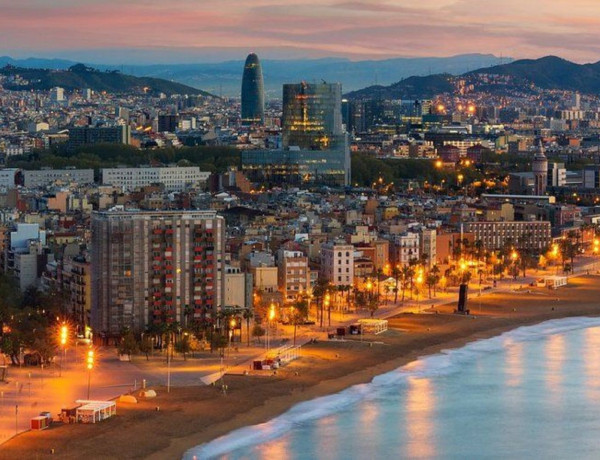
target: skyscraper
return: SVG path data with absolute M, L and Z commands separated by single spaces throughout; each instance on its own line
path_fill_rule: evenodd
M 245 63 L 243 75 L 241 96 L 242 102 L 242 124 L 260 124 L 264 123 L 264 86 L 261 65 L 257 55 L 253 53 L 248 55 Z
M 282 150 L 250 150 L 242 152 L 242 168 L 253 179 L 287 184 L 310 183 L 333 185 L 348 185 L 350 181 L 350 158 L 347 134 L 343 130 L 341 103 L 341 83 L 306 83 L 286 84 L 283 89 Z
M 194 319 L 204 318 L 215 312 L 222 302 L 224 259 L 223 255 L 225 223 L 223 218 L 217 216 L 215 211 L 131 211 L 116 210 L 94 213 L 92 217 L 92 265 L 91 269 L 92 301 L 91 320 L 94 330 L 106 338 L 117 337 L 125 327 L 135 332 L 142 332 L 150 325 L 178 322 L 184 326 Z
M 320 150 L 327 149 L 337 137 L 343 136 L 341 102 L 341 84 L 337 83 L 331 84 L 327 83 L 313 84 L 303 82 L 299 84 L 284 84 L 283 89 L 283 144 L 284 148 L 295 146 L 306 149 Z

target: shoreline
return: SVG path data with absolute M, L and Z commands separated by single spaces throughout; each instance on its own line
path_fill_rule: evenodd
M 49 449 L 53 448 L 61 458 L 123 458 L 178 459 L 188 450 L 241 428 L 266 422 L 302 402 L 337 393 L 358 384 L 369 383 L 376 376 L 390 372 L 418 359 L 438 353 L 443 350 L 460 348 L 468 343 L 493 337 L 522 326 L 529 326 L 549 320 L 578 316 L 600 316 L 600 287 L 596 276 L 587 276 L 571 280 L 572 286 L 556 291 L 534 289 L 517 293 L 493 293 L 470 302 L 473 306 L 481 304 L 480 308 L 472 308 L 475 318 L 452 315 L 453 304 L 437 308 L 440 314 L 402 314 L 389 319 L 391 331 L 374 339 L 383 341 L 385 345 L 371 345 L 355 341 L 323 342 L 303 347 L 301 358 L 278 371 L 277 376 L 225 376 L 231 392 L 225 397 L 214 387 L 173 388 L 169 395 L 158 387 L 159 397 L 153 401 L 141 401 L 136 406 L 119 405 L 117 419 L 95 426 L 70 425 L 41 432 L 27 432 L 2 445 L 0 458 L 32 457 L 50 458 Z M 128 430 L 136 439 L 137 446 L 131 446 L 131 438 L 123 435 L 122 430 Z M 564 298 L 556 303 L 555 296 Z M 158 427 L 166 431 L 159 435 Z M 160 413 L 154 410 L 160 404 Z
M 184 445 L 189 445 L 177 458 L 181 458 L 187 450 L 217 439 L 239 429 L 264 423 L 288 411 L 298 404 L 322 397 L 339 393 L 356 385 L 372 383 L 373 378 L 394 371 L 420 359 L 435 355 L 447 350 L 459 349 L 471 343 L 492 338 L 521 327 L 532 326 L 554 319 L 564 319 L 575 316 L 565 315 L 565 316 L 536 320 L 525 323 L 504 326 L 476 333 L 471 336 L 440 343 L 423 349 L 421 353 L 411 353 L 405 356 L 393 358 L 390 360 L 336 379 L 322 382 L 304 392 L 302 396 L 294 397 L 286 396 L 274 398 L 268 402 L 273 406 L 267 408 L 263 405 L 252 412 L 243 416 L 243 422 L 236 417 L 201 433 L 195 434 L 187 438 L 174 439 L 169 447 L 148 457 L 149 460 L 160 460 L 166 458 L 175 458 L 168 456 L 181 451 Z M 257 420 L 255 423 L 246 423 L 246 417 Z M 590 318 L 600 316 L 600 312 L 595 315 L 589 315 Z M 193 437 L 196 444 L 189 444 Z

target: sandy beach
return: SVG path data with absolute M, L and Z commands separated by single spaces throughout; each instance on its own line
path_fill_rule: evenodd
M 23 433 L 1 446 L 0 459 L 30 458 L 93 459 L 179 459 L 187 449 L 218 437 L 240 427 L 264 422 L 292 407 L 296 403 L 340 391 L 354 384 L 369 382 L 374 376 L 397 368 L 422 356 L 435 353 L 443 349 L 459 347 L 470 341 L 491 337 L 516 327 L 538 323 L 546 320 L 572 316 L 594 316 L 600 314 L 600 282 L 596 275 L 570 279 L 570 285 L 556 291 L 529 287 L 516 293 L 493 293 L 480 298 L 473 292 L 470 299 L 471 317 L 453 315 L 454 304 L 438 308 L 437 312 L 426 312 L 422 314 L 401 314 L 389 320 L 390 330 L 383 334 L 359 340 L 321 342 L 303 346 L 300 359 L 277 371 L 276 375 L 270 372 L 225 376 L 228 394 L 222 395 L 219 388 L 213 386 L 173 388 L 169 395 L 164 388 L 158 387 L 156 399 L 132 405 L 118 404 L 118 417 L 95 425 L 57 425 L 46 431 Z

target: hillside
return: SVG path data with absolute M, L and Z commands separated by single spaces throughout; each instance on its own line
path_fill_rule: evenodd
M 181 94 L 211 96 L 207 92 L 182 84 L 158 78 L 144 77 L 138 77 L 122 74 L 116 71 L 101 71 L 78 64 L 66 70 L 60 70 L 25 68 L 8 65 L 0 69 L 0 76 L 14 77 L 18 75 L 21 79 L 15 80 L 8 80 L 2 83 L 3 88 L 11 90 L 48 90 L 57 86 L 69 90 L 77 90 L 88 88 L 98 92 L 105 91 L 111 93 L 141 93 L 145 90 L 151 94 L 164 93 L 169 95 L 174 94 Z
M 575 91 L 591 94 L 600 92 L 600 62 L 591 64 L 577 64 L 555 56 L 549 56 L 534 60 L 529 59 L 515 61 L 507 64 L 478 69 L 456 77 L 446 74 L 441 74 L 424 77 L 413 77 L 402 80 L 389 86 L 371 86 L 358 91 L 347 93 L 347 97 L 353 99 L 408 99 L 431 98 L 438 94 L 452 92 L 458 79 L 466 80 L 475 90 L 504 96 L 516 94 L 535 93 L 540 90 L 558 90 Z M 488 78 L 491 76 L 501 76 L 501 78 Z
M 373 86 L 360 90 L 349 93 L 345 96 L 350 99 L 417 99 L 430 98 L 437 94 L 447 93 L 453 91 L 452 76 L 447 74 L 440 74 L 422 77 L 410 77 L 388 86 Z
M 600 63 L 580 65 L 555 56 L 548 56 L 534 60 L 528 59 L 515 61 L 511 63 L 470 72 L 466 75 L 483 74 L 506 75 L 532 83 L 541 88 L 577 91 L 584 93 L 594 93 L 600 91 Z

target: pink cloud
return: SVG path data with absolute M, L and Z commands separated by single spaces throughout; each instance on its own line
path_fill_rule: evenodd
M 162 0 L 105 0 L 101 3 L 70 0 L 31 0 L 26 3 L 3 6 L 0 22 L 0 53 L 11 54 L 11 50 L 40 50 L 45 51 L 92 48 L 205 48 L 228 47 L 246 49 L 254 47 L 287 47 L 310 50 L 316 55 L 328 53 L 353 57 L 372 57 L 448 55 L 470 52 L 484 52 L 532 58 L 553 52 L 578 61 L 599 60 L 597 0 L 549 0 L 539 1 L 507 0 L 490 2 L 478 0 L 422 0 L 414 2 L 394 0 L 269 0 L 221 0 L 217 2 L 186 0 L 166 2 Z

